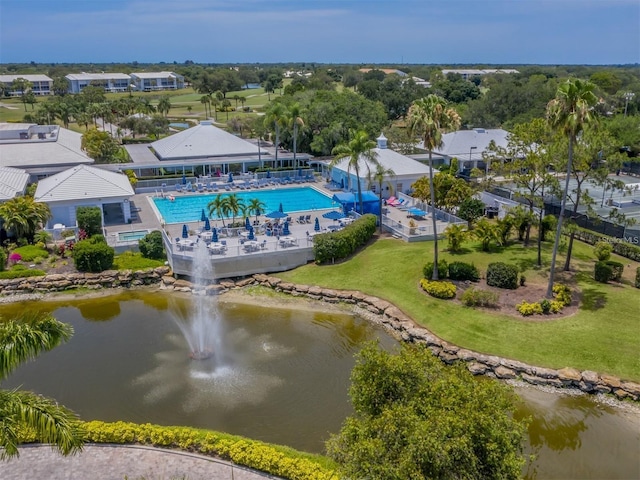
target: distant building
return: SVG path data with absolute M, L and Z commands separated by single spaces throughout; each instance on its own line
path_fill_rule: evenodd
M 519 73 L 519 71 L 514 69 L 443 69 L 441 73 L 445 76 L 450 73 L 461 75 L 463 79 L 468 80 L 474 76 L 481 76 L 491 74 L 508 74 Z
M 164 72 L 139 72 L 130 74 L 131 84 L 135 86 L 134 90 L 139 91 L 175 90 L 184 88 L 184 76 L 175 73 L 162 71 Z
M 131 76 L 121 73 L 82 73 L 76 74 L 69 74 L 65 76 L 69 84 L 69 88 L 68 92 L 74 94 L 80 93 L 86 86 L 93 85 L 103 88 L 107 92 L 124 92 L 131 88 Z
M 362 68 L 358 70 L 363 73 L 367 73 L 373 70 L 376 70 L 381 71 L 388 75 L 390 74 L 394 74 L 398 75 L 402 77 L 406 77 L 408 74 L 400 70 L 395 69 L 377 68 Z
M 47 76 L 39 74 L 33 75 L 22 75 L 19 74 L 15 75 L 0 75 L 0 82 L 7 87 L 10 96 L 17 96 L 22 95 L 23 92 L 19 91 L 13 91 L 12 89 L 14 80 L 21 78 L 26 80 L 31 83 L 31 91 L 36 95 L 49 95 L 53 93 L 53 80 Z

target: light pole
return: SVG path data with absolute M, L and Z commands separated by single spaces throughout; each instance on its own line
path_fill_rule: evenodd
M 472 159 L 472 151 L 478 147 L 474 146 L 471 146 L 470 149 L 469 160 L 471 163 Z M 478 163 L 474 162 L 476 164 L 472 166 L 472 168 L 476 168 Z
M 626 92 L 624 95 L 625 101 L 625 105 L 624 114 L 625 118 L 627 115 L 628 105 L 629 101 L 633 99 L 635 95 L 635 93 L 631 92 Z

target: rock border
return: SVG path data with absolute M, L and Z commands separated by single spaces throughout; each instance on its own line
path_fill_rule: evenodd
M 484 354 L 459 347 L 438 337 L 415 321 L 390 302 L 358 291 L 330 289 L 286 282 L 277 277 L 264 274 L 257 274 L 237 280 L 228 279 L 206 286 L 197 293 L 208 295 L 219 295 L 229 290 L 242 288 L 253 285 L 259 285 L 296 297 L 303 297 L 328 303 L 343 303 L 349 305 L 364 318 L 380 325 L 395 337 L 402 341 L 426 346 L 436 356 L 449 365 L 462 360 L 471 373 L 506 380 L 519 379 L 529 384 L 549 386 L 559 388 L 572 388 L 591 394 L 603 393 L 612 394 L 618 399 L 640 400 L 640 384 L 624 380 L 614 376 L 587 370 L 583 371 L 567 367 L 558 370 L 531 365 L 515 360 Z M 58 274 L 42 276 L 0 280 L 0 294 L 23 299 L 40 298 L 38 294 L 82 288 L 94 289 L 113 288 L 128 288 L 159 283 L 159 289 L 187 292 L 196 292 L 192 283 L 187 280 L 174 278 L 168 265 L 157 268 L 137 271 L 118 271 L 112 270 L 99 273 Z

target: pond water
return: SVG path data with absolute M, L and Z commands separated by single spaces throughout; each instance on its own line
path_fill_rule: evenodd
M 20 367 L 3 385 L 3 389 L 18 386 L 52 397 L 77 412 L 83 419 L 118 420 L 209 428 L 320 453 L 330 433 L 336 433 L 351 410 L 347 395 L 354 354 L 369 340 L 378 340 L 384 348 L 392 349 L 397 343 L 381 329 L 351 315 L 284 308 L 269 308 L 252 305 L 221 303 L 219 332 L 225 352 L 223 363 L 217 365 L 212 359 L 193 361 L 177 323 L 189 317 L 193 302 L 185 296 L 133 291 L 117 295 L 67 302 L 38 302 L 0 306 L 0 317 L 9 318 L 28 308 L 52 312 L 55 317 L 74 326 L 75 333 L 71 341 Z M 602 405 L 585 396 L 563 396 L 524 387 L 518 390 L 525 403 L 517 414 L 533 418 L 526 450 L 539 456 L 525 471 L 528 478 L 640 478 L 640 415 Z M 211 299 L 213 312 L 217 301 Z

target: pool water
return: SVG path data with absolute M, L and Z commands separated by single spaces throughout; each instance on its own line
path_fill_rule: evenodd
M 141 231 L 118 232 L 117 237 L 119 242 L 137 241 L 144 237 L 149 233 L 148 230 L 139 230 Z
M 215 193 L 173 197 L 173 201 L 168 198 L 152 198 L 165 224 L 195 222 L 200 221 L 203 208 L 208 213 L 208 205 L 217 196 L 225 197 L 234 194 L 247 206 L 252 199 L 259 199 L 266 207 L 264 214 L 278 210 L 281 204 L 285 213 L 292 214 L 292 213 L 312 210 L 334 208 L 334 203 L 330 197 L 311 187 L 295 187 L 267 190 L 238 191 L 229 193 Z M 213 215 L 214 219 L 219 218 Z

